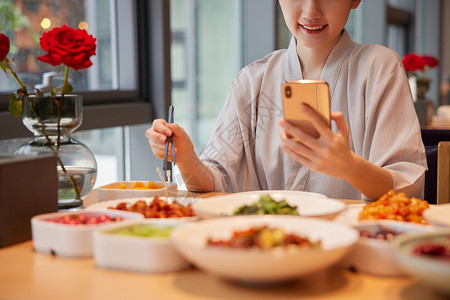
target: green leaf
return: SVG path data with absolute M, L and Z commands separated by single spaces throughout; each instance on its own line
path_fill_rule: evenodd
M 10 94 L 9 111 L 10 113 L 15 116 L 21 118 L 22 116 L 22 100 L 20 97 L 16 98 L 16 97 L 13 93 L 11 96 Z

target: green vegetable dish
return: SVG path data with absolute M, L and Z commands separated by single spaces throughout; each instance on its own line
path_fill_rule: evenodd
M 291 206 L 285 201 L 287 200 L 276 201 L 268 195 L 261 195 L 260 199 L 250 205 L 245 205 L 238 208 L 232 213 L 235 215 L 261 215 L 265 214 L 288 215 L 299 215 L 297 206 Z
M 157 226 L 153 225 L 149 226 L 150 225 L 141 224 L 143 225 L 137 225 L 120 228 L 110 232 L 114 234 L 126 235 L 130 235 L 143 237 L 160 238 L 168 238 L 171 231 L 174 227 L 166 226 Z

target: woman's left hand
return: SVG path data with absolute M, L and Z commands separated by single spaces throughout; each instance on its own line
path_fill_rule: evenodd
M 280 120 L 278 124 L 286 130 L 279 133 L 283 142 L 282 149 L 289 155 L 297 161 L 312 170 L 320 172 L 330 176 L 344 179 L 348 179 L 351 175 L 354 159 L 354 152 L 350 149 L 349 142 L 349 128 L 345 121 L 343 114 L 340 112 L 331 112 L 331 120 L 336 123 L 337 133 L 333 132 L 324 121 L 322 116 L 312 108 L 306 105 L 301 105 L 302 112 L 307 115 L 310 121 L 320 135 L 318 138 L 312 137 L 297 127 L 284 120 Z

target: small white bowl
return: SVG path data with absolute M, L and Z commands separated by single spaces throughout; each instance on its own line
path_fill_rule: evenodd
M 434 232 L 418 233 L 410 233 L 400 236 L 394 241 L 393 245 L 395 257 L 401 266 L 405 271 L 425 284 L 449 296 L 450 296 L 450 261 L 443 261 L 436 258 L 413 254 L 413 249 L 426 240 L 435 242 L 447 240 L 450 238 L 450 229 L 441 229 Z
M 327 268 L 339 260 L 359 238 L 358 231 L 348 226 L 324 220 L 287 215 L 250 215 L 207 219 L 194 222 L 175 228 L 170 235 L 170 240 L 179 251 L 190 261 L 199 268 L 218 276 L 248 283 L 257 283 L 277 282 L 291 279 Z M 308 237 L 313 241 L 321 240 L 322 249 L 305 249 L 293 247 L 282 248 L 278 247 L 271 249 L 246 249 L 215 247 L 206 245 L 208 238 L 217 239 L 229 239 L 235 230 L 246 230 L 252 227 L 265 225 L 282 229 L 286 232 Z
M 104 268 L 110 268 L 122 270 L 144 272 L 171 272 L 184 269 L 190 266 L 190 263 L 173 247 L 168 238 L 143 237 L 139 236 L 117 234 L 113 232 L 121 228 L 139 225 L 153 227 L 176 227 L 185 223 L 183 221 L 171 219 L 157 219 L 147 220 L 142 221 L 128 222 L 125 224 L 115 224 L 98 230 L 94 232 L 94 256 L 97 266 Z
M 93 254 L 93 249 L 92 232 L 96 229 L 109 224 L 105 223 L 86 225 L 72 225 L 50 222 L 47 220 L 53 220 L 64 216 L 77 215 L 83 214 L 89 217 L 102 215 L 105 214 L 111 217 L 121 216 L 125 222 L 129 220 L 143 219 L 142 214 L 121 211 L 97 210 L 88 211 L 84 210 L 72 212 L 69 211 L 43 214 L 32 217 L 31 221 L 32 229 L 32 237 L 35 251 L 43 253 L 59 255 L 58 256 L 75 258 L 82 257 L 91 257 Z
M 383 240 L 365 237 L 361 237 L 350 251 L 344 257 L 339 263 L 340 266 L 359 272 L 380 276 L 404 276 L 405 273 L 395 259 L 392 240 Z M 374 221 L 362 221 L 352 227 L 360 231 L 367 231 L 372 235 L 377 233 L 381 229 L 389 230 L 395 232 L 399 235 L 409 232 L 422 231 L 430 231 L 434 229 L 430 226 L 412 223 L 386 220 L 376 220 Z
M 435 226 L 442 227 L 450 227 L 450 203 L 446 204 L 437 205 L 433 206 L 433 209 L 428 209 L 423 212 L 423 216 L 426 221 L 431 224 Z
M 252 191 L 199 199 L 193 206 L 194 211 L 201 217 L 205 218 L 225 216 L 232 216 L 234 211 L 238 208 L 244 205 L 249 205 L 259 200 L 262 195 L 269 195 L 276 201 L 286 200 L 287 203 L 292 206 L 297 206 L 300 217 L 314 217 L 332 220 L 337 217 L 340 213 L 346 209 L 347 205 L 340 201 L 328 198 L 321 194 L 298 191 L 277 191 L 265 190 L 263 191 Z
M 154 181 L 155 184 L 161 187 L 157 189 L 131 189 L 137 182 L 147 184 L 149 181 L 120 181 L 97 187 L 98 195 L 98 200 L 99 202 L 117 199 L 129 198 L 142 197 L 153 197 L 157 196 L 164 197 L 175 197 L 177 194 L 177 183 L 170 183 L 166 186 L 163 182 Z M 120 189 L 119 187 L 124 184 L 127 188 L 125 189 Z

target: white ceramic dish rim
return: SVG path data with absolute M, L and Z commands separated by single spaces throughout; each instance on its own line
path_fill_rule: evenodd
M 245 204 L 249 205 L 258 200 L 261 195 L 269 195 L 278 201 L 284 199 L 291 205 L 299 206 L 299 215 L 302 217 L 318 217 L 327 216 L 340 213 L 346 209 L 347 205 L 340 201 L 334 199 L 328 198 L 324 195 L 315 193 L 298 191 L 268 190 L 261 191 L 250 191 L 217 196 L 199 199 L 198 201 L 193 204 L 193 208 L 196 213 L 201 216 L 213 216 L 217 217 L 232 216 L 232 211 Z M 322 207 L 318 202 L 324 203 L 323 207 L 327 207 L 322 212 L 316 211 L 306 212 L 302 211 L 301 205 L 309 205 L 307 201 L 317 201 L 313 204 L 318 204 L 318 206 Z M 216 209 L 217 205 L 222 205 L 221 209 Z M 225 209 L 223 208 L 223 204 L 226 204 Z M 330 203 L 332 207 L 330 209 Z
M 434 206 L 434 209 L 430 210 L 425 210 L 423 214 L 423 217 L 431 224 L 432 224 L 444 227 L 450 227 L 450 203 L 446 203 L 448 204 L 443 204 Z
M 318 219 L 286 215 L 241 215 L 243 216 L 221 217 L 210 219 L 200 220 L 174 229 L 170 236 L 170 240 L 175 243 L 178 243 L 176 235 L 180 235 L 179 231 L 193 230 L 197 227 L 205 226 L 210 227 L 224 225 L 225 227 L 219 235 L 231 236 L 232 232 L 239 229 L 245 229 L 253 226 L 266 225 L 273 227 L 284 227 L 288 222 L 292 224 L 299 223 L 322 224 L 326 224 L 336 227 L 333 229 L 339 229 L 336 226 L 341 226 L 340 230 L 345 230 L 351 234 L 354 234 L 354 242 L 351 238 L 348 242 L 327 249 L 328 245 L 322 245 L 326 248 L 318 249 L 297 249 L 294 253 L 312 251 L 316 252 L 321 251 L 326 251 L 348 247 L 351 244 L 355 244 L 359 237 L 358 231 L 352 227 L 341 224 L 336 224 L 330 221 Z M 211 248 L 207 250 L 228 253 L 265 253 L 263 254 L 272 253 L 278 256 L 280 249 L 276 248 L 267 250 L 255 249 L 240 249 L 218 248 Z M 205 240 L 192 243 L 192 240 L 183 246 L 194 250 L 199 249 L 204 250 L 206 246 Z M 313 241 L 316 239 L 299 228 L 294 228 L 294 230 L 290 229 L 285 231 L 306 236 Z M 217 235 L 217 232 L 210 232 L 211 235 Z M 284 225 L 276 224 L 279 222 L 284 223 Z M 283 251 L 286 253 L 292 253 L 289 251 Z
M 53 228 L 63 230 L 90 231 L 101 226 L 108 226 L 112 224 L 121 224 L 130 221 L 139 220 L 143 220 L 144 216 L 141 214 L 132 212 L 124 211 L 114 211 L 107 209 L 97 209 L 87 210 L 83 209 L 83 210 L 74 211 L 70 211 L 56 212 L 37 215 L 31 218 L 31 224 L 38 224 L 42 227 L 49 228 Z M 55 219 L 63 216 L 72 215 L 79 215 L 81 214 L 94 215 L 99 215 L 103 214 L 110 215 L 125 217 L 123 221 L 111 223 L 85 224 L 75 225 L 59 223 L 51 222 L 47 220 L 51 219 Z
M 447 273 L 450 279 L 450 263 L 444 263 L 438 259 L 421 255 L 416 255 L 411 252 L 412 248 L 417 245 L 421 242 L 427 239 L 439 238 L 444 237 L 450 237 L 450 229 L 439 229 L 432 232 L 416 232 L 403 235 L 400 236 L 393 241 L 393 245 L 394 251 L 396 256 L 400 258 L 402 256 L 408 260 L 413 261 L 420 264 L 422 269 L 426 268 L 429 272 L 436 273 Z M 409 266 L 404 266 L 410 269 L 418 269 L 411 265 L 407 265 Z

